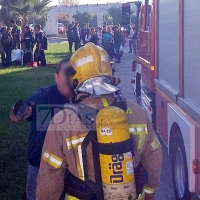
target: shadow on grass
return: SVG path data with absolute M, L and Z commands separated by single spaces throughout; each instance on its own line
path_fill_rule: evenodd
M 9 112 L 11 107 L 14 103 L 20 99 L 25 99 L 29 97 L 34 91 L 43 86 L 50 85 L 54 83 L 53 74 L 56 68 L 53 67 L 49 68 L 32 68 L 28 70 L 25 68 L 11 68 L 3 70 L 0 70 L 0 77 L 1 81 L 0 88 L 0 150 L 0 200 L 21 200 L 21 194 L 25 191 L 27 170 L 26 152 L 28 140 L 29 130 L 30 125 L 26 122 L 18 123 L 14 123 L 10 121 L 9 116 Z

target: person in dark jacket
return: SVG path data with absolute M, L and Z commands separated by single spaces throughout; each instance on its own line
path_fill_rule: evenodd
M 12 29 L 11 33 L 13 38 L 13 48 L 17 48 L 20 49 L 20 42 L 21 32 L 20 28 L 19 28 L 14 20 L 12 20 L 11 23 Z
M 118 26 L 114 26 L 113 28 L 114 34 L 114 48 L 117 60 L 117 63 L 121 63 L 121 59 L 120 46 L 121 46 L 123 41 L 123 37 L 121 32 L 118 28 Z
M 91 33 L 90 31 L 91 37 L 90 42 L 95 43 L 93 44 L 97 45 L 97 39 L 98 41 L 97 33 L 96 33 L 94 28 L 91 28 Z
M 83 44 L 86 44 L 86 41 L 85 40 L 86 36 L 89 36 L 89 27 L 88 29 L 87 24 L 84 24 L 82 30 L 81 31 L 80 38 L 83 42 Z
M 5 29 L 7 28 L 5 27 L 2 28 L 2 33 L 3 33 L 2 35 L 1 42 L 3 46 L 6 56 L 6 67 L 10 67 L 12 64 L 11 56 L 11 52 L 13 48 L 13 38 L 11 34 L 11 29 L 9 28 Z
M 73 29 L 75 25 L 74 21 L 72 21 L 72 22 L 68 27 L 67 33 L 69 46 L 69 52 L 72 53 L 72 48 L 74 40 L 74 34 Z
M 23 47 L 24 51 L 24 55 L 23 60 L 24 65 L 25 65 L 33 61 L 33 55 L 34 39 L 33 34 L 30 29 L 29 26 L 26 26 L 25 28 L 25 32 L 22 40 L 22 44 L 24 48 Z
M 66 71 L 69 66 L 69 59 L 64 59 L 58 64 L 56 72 L 54 75 L 56 83 L 56 85 L 41 88 L 35 92 L 26 100 L 21 100 L 16 103 L 12 106 L 10 116 L 11 120 L 15 122 L 19 122 L 25 120 L 31 121 L 31 129 L 29 138 L 28 151 L 28 158 L 27 156 L 28 164 L 27 186 L 26 190 L 27 196 L 27 200 L 36 200 L 36 196 L 35 192 L 37 184 L 37 177 L 39 169 L 41 157 L 42 150 L 45 137 L 48 126 L 51 119 L 56 113 L 62 109 L 65 103 L 69 103 L 71 99 L 71 88 L 69 84 L 69 81 L 66 76 Z
M 75 26 L 73 28 L 74 37 L 75 47 L 75 52 L 80 46 L 80 38 L 79 27 L 79 23 L 77 22 L 75 22 Z
M 45 48 L 43 42 L 44 42 L 43 38 L 44 40 L 44 32 L 42 30 L 41 25 L 36 25 L 35 30 L 35 41 L 36 45 L 35 56 L 34 54 L 35 59 L 34 59 L 38 64 L 39 67 L 39 62 L 41 62 L 41 66 L 44 67 L 46 67 L 46 63 Z
M 1 32 L 0 35 L 0 52 L 1 56 L 2 66 L 5 67 L 6 65 L 6 60 L 4 48 L 1 41 L 2 41 L 3 29 L 2 27 L 0 31 Z

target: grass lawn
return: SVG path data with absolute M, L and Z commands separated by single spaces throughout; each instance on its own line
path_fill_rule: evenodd
M 13 103 L 20 99 L 25 99 L 29 97 L 34 91 L 41 87 L 49 85 L 54 83 L 53 73 L 55 72 L 55 67 L 37 68 L 16 68 L 0 69 L 0 148 L 0 200 L 21 200 L 21 195 L 25 190 L 27 169 L 26 156 L 26 151 L 28 140 L 29 130 L 29 126 L 28 122 L 24 122 L 17 124 L 10 121 L 9 116 L 9 112 L 11 107 Z M 47 61 L 53 63 L 57 63 L 61 59 L 67 55 L 66 53 L 68 48 L 66 44 L 50 44 L 49 49 L 47 53 Z
M 60 43 L 56 44 L 57 43 L 53 44 L 49 44 L 48 46 L 48 50 L 46 52 L 47 63 L 51 64 L 58 63 L 61 59 L 65 57 L 69 57 L 70 55 L 68 51 L 68 43 Z

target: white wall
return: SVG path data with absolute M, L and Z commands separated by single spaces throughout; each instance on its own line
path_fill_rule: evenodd
M 102 26 L 103 24 L 103 16 L 107 11 L 109 8 L 114 7 L 120 7 L 123 5 L 120 3 L 110 3 L 106 4 L 96 4 L 72 6 L 54 6 L 50 8 L 48 15 L 48 20 L 45 27 L 45 31 L 47 35 L 56 35 L 57 33 L 58 14 L 70 14 L 70 19 L 74 20 L 72 18 L 72 16 L 78 12 L 82 13 L 87 12 L 92 12 L 97 14 L 97 24 L 98 26 Z

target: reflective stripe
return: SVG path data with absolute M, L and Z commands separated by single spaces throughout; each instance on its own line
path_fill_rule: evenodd
M 85 137 L 80 138 L 69 141 L 71 140 L 68 138 L 66 138 L 66 142 L 69 150 L 70 149 L 72 148 L 73 145 L 73 147 L 80 143 L 82 143 Z
M 66 194 L 65 199 L 68 200 L 80 200 L 77 198 Z
M 84 139 L 87 134 L 87 133 L 83 134 L 82 134 L 78 136 L 74 136 L 70 138 L 66 138 L 66 143 L 69 150 L 73 147 L 74 147 L 78 144 L 83 142 Z
M 106 98 L 101 98 L 101 100 L 103 104 L 104 107 L 108 107 L 109 106 L 108 102 Z
M 143 200 L 145 196 L 144 190 L 143 190 L 141 195 L 140 193 L 138 200 Z
M 109 62 L 109 57 L 106 55 L 101 55 L 101 60 L 107 62 Z
M 50 154 L 46 152 L 44 152 L 42 158 L 44 159 L 42 160 L 48 161 L 46 162 L 55 168 L 60 168 L 62 164 L 62 161 L 64 161 L 60 158 L 52 154 Z
M 132 124 L 130 125 L 129 126 L 129 130 L 130 134 L 148 134 L 148 131 L 147 124 Z
M 80 166 L 82 173 L 83 174 L 79 175 L 79 178 L 83 180 L 84 180 L 84 173 L 83 164 L 82 151 L 81 145 L 79 145 L 78 148 L 78 154 L 79 158 Z
M 154 193 L 156 189 L 155 188 L 151 188 L 144 186 L 144 192 L 149 195 L 153 194 Z
M 86 64 L 87 64 L 94 61 L 93 56 L 91 55 L 86 57 L 85 57 L 76 61 L 75 63 L 74 61 L 74 68 L 78 68 L 78 67 L 83 65 Z
M 71 149 L 72 148 L 72 144 L 71 143 L 70 138 L 66 138 L 66 141 L 68 149 Z
M 155 136 L 155 137 L 152 143 L 151 144 L 152 147 L 155 151 L 160 145 L 160 143 L 156 135 Z

